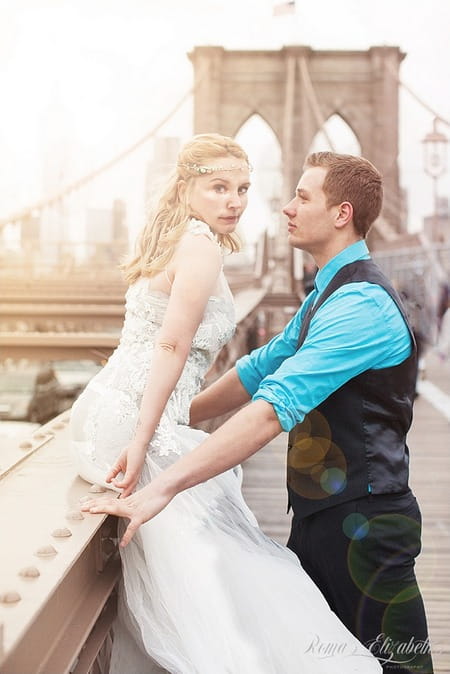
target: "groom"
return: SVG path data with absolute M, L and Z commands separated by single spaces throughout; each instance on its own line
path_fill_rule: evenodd
M 417 353 L 412 333 L 396 291 L 371 260 L 364 239 L 382 207 L 382 177 L 366 159 L 325 152 L 308 156 L 294 199 L 283 210 L 288 219 L 288 239 L 291 246 L 310 252 L 319 268 L 313 290 L 283 332 L 266 345 L 237 361 L 236 367 L 194 399 L 191 410 L 191 423 L 221 414 L 252 398 L 252 403 L 240 412 L 255 417 L 250 422 L 243 417 L 239 431 L 229 428 L 229 446 L 243 445 L 239 461 L 260 448 L 259 434 L 265 427 L 272 438 L 281 429 L 289 431 L 287 476 L 289 503 L 294 515 L 288 544 L 346 626 L 378 656 L 386 672 L 432 672 L 423 602 L 414 575 L 414 560 L 420 549 L 420 510 L 407 482 L 409 457 L 405 437 L 411 423 Z M 210 464 L 214 469 L 214 439 L 211 435 Z M 259 425 L 257 437 L 250 430 Z
M 344 624 L 379 658 L 385 672 L 393 674 L 432 674 L 424 607 L 414 573 L 414 561 L 420 549 L 420 511 L 408 484 L 409 455 L 405 437 L 411 424 L 417 354 L 412 332 L 397 293 L 369 256 L 365 238 L 382 205 L 382 178 L 373 165 L 361 157 L 322 152 L 308 156 L 294 197 L 283 210 L 288 219 L 288 239 L 291 246 L 310 252 L 318 267 L 314 287 L 286 328 L 266 345 L 241 358 L 233 368 L 195 398 L 191 407 L 191 424 L 229 412 L 249 402 L 201 444 L 166 470 L 155 483 L 156 496 L 131 513 L 124 543 L 128 542 L 138 526 L 161 510 L 176 494 L 242 462 L 283 431 L 289 431 L 287 470 L 289 504 L 293 512 L 292 528 L 288 544 Z

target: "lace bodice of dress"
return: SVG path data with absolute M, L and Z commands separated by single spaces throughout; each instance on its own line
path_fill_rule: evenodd
M 138 409 L 150 366 L 155 337 L 162 323 L 169 299 L 169 295 L 149 289 L 150 279 L 141 278 L 130 286 L 126 294 L 126 308 L 124 324 L 119 345 L 100 375 L 107 377 L 102 383 L 128 394 L 134 410 Z M 221 347 L 231 338 L 235 327 L 235 319 L 233 299 L 222 270 L 219 278 L 217 295 L 210 297 L 202 320 L 193 339 L 192 347 L 180 379 L 166 407 L 165 415 L 171 423 L 188 424 L 190 400 L 200 390 L 203 378 Z M 207 225 L 197 220 L 191 220 L 188 226 L 189 232 L 215 239 Z

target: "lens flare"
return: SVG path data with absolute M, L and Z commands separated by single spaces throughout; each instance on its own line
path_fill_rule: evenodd
M 368 535 L 369 529 L 369 522 L 367 518 L 360 513 L 352 513 L 344 519 L 342 526 L 344 532 L 346 536 L 352 540 L 360 540 Z

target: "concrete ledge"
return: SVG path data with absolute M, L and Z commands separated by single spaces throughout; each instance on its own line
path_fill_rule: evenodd
M 102 515 L 84 515 L 82 519 L 72 519 L 74 513 L 79 512 L 80 498 L 89 494 L 91 486 L 77 476 L 68 452 L 67 412 L 40 430 L 45 437 L 46 428 L 52 428 L 52 435 L 34 445 L 30 437 L 31 448 L 25 457 L 20 456 L 0 477 L 0 529 L 2 533 L 2 555 L 0 587 L 0 620 L 3 635 L 0 647 L 0 674 L 34 673 L 57 674 L 68 672 L 112 592 L 120 573 L 116 550 L 116 520 Z

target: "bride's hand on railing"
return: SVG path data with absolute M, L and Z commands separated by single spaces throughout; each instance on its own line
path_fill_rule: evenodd
M 151 519 L 159 513 L 170 502 L 173 497 L 169 492 L 160 485 L 158 479 L 140 490 L 125 498 L 107 497 L 102 497 L 85 502 L 81 507 L 81 511 L 87 511 L 94 514 L 99 513 L 103 513 L 128 518 L 130 521 L 120 543 L 120 547 L 124 547 L 130 542 L 140 525 Z
M 131 494 L 135 488 L 141 474 L 146 454 L 147 446 L 135 441 L 129 444 L 121 453 L 113 466 L 106 476 L 105 481 L 114 485 L 117 489 L 122 489 L 121 498 L 125 498 Z M 116 477 L 122 472 L 122 477 Z

